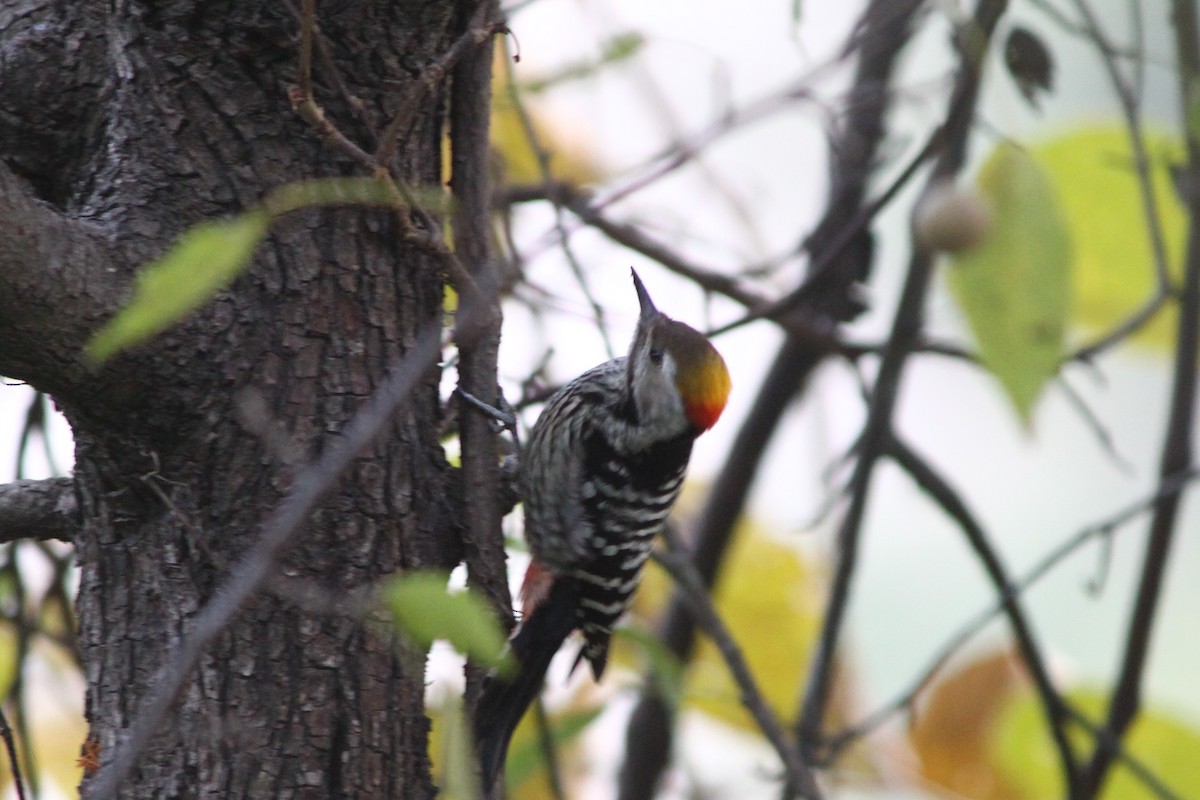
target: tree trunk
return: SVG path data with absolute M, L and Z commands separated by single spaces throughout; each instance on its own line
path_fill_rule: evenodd
M 403 243 L 392 212 L 356 208 L 302 212 L 277 223 L 246 274 L 212 303 L 155 339 L 92 371 L 80 356 L 86 337 L 127 298 L 133 274 L 191 224 L 243 211 L 278 184 L 316 176 L 361 174 L 291 110 L 287 92 L 298 80 L 298 19 L 287 1 L 118 0 L 110 3 L 6 0 L 0 14 L 0 371 L 51 392 L 73 427 L 76 446 L 79 641 L 86 671 L 88 724 L 102 764 L 122 739 L 168 650 L 188 635 L 191 620 L 249 546 L 299 470 L 350 420 L 386 372 L 442 314 L 442 270 L 432 258 Z M 131 797 L 431 797 L 422 652 L 404 654 L 386 632 L 301 601 L 315 589 L 340 595 L 401 570 L 457 564 L 462 550 L 454 481 L 439 444 L 438 370 L 431 370 L 372 450 L 360 457 L 302 530 L 271 590 L 251 603 L 206 655 L 121 795 Z M 452 42 L 468 15 L 452 1 L 382 2 L 320 2 L 317 20 L 337 73 L 315 60 L 315 94 L 330 120 L 368 152 L 414 78 Z M 444 87 L 436 85 L 403 128 L 393 173 L 415 187 L 440 185 Z M 353 109 L 338 84 L 362 103 Z

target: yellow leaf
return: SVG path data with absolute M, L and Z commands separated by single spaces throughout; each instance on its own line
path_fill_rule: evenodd
M 1093 125 L 1075 130 L 1033 146 L 1030 151 L 1054 184 L 1074 244 L 1073 277 L 1075 296 L 1074 319 L 1091 329 L 1107 330 L 1128 317 L 1151 297 L 1156 284 L 1156 271 L 1128 134 L 1116 125 Z M 1186 216 L 1173 190 L 1169 165 L 1181 162 L 1184 153 L 1177 141 L 1159 131 L 1145 133 L 1146 147 L 1151 163 L 1150 176 L 1171 275 L 1179 276 L 1186 236 Z M 1173 342 L 1174 309 L 1169 305 L 1136 335 L 1135 342 L 1164 348 Z
M 1027 686 L 1011 698 L 994 731 L 992 757 L 996 767 L 1014 786 L 1014 800 L 1063 796 L 1062 777 L 1040 704 L 1031 687 Z M 1147 707 L 1142 710 L 1124 740 L 1125 748 L 1178 797 L 1200 797 L 1200 770 L 1196 770 L 1196 758 L 1200 751 L 1200 729 L 1172 716 L 1159 708 Z M 1114 766 L 1101 794 L 1102 800 L 1151 800 L 1161 796 L 1148 788 L 1118 761 Z M 1094 721 L 1101 720 L 1108 706 L 1107 693 L 1093 688 L 1079 688 L 1069 692 L 1066 699 Z M 1095 745 L 1094 737 L 1076 725 L 1070 736 L 1077 752 L 1091 752 Z

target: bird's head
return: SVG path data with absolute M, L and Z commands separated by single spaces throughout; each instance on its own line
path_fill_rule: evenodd
M 691 426 L 698 433 L 712 428 L 724 409 L 731 386 L 729 374 L 723 359 L 707 338 L 689 326 L 668 317 L 657 310 L 636 271 L 631 272 L 641 308 L 637 330 L 627 361 L 627 377 L 630 393 L 641 425 L 660 423 L 670 428 Z

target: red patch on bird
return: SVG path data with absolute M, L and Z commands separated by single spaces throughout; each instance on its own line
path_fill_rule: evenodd
M 527 619 L 533 614 L 534 610 L 546 600 L 549 595 L 555 577 L 536 560 L 532 560 L 525 574 L 520 592 L 522 618 Z
M 703 430 L 708 430 L 716 423 L 723 411 L 725 404 L 723 400 L 718 402 L 695 402 L 687 404 L 687 416 L 692 423 Z

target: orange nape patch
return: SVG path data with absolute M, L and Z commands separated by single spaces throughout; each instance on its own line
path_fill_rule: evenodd
M 548 597 L 555 577 L 535 559 L 530 562 L 524 577 L 520 593 L 522 619 L 528 619 L 537 607 L 541 605 Z
M 681 370 L 677 383 L 689 420 L 701 430 L 707 430 L 715 424 L 724 410 L 731 387 L 730 377 L 724 361 L 718 352 L 710 345 L 700 357 L 699 362 Z

